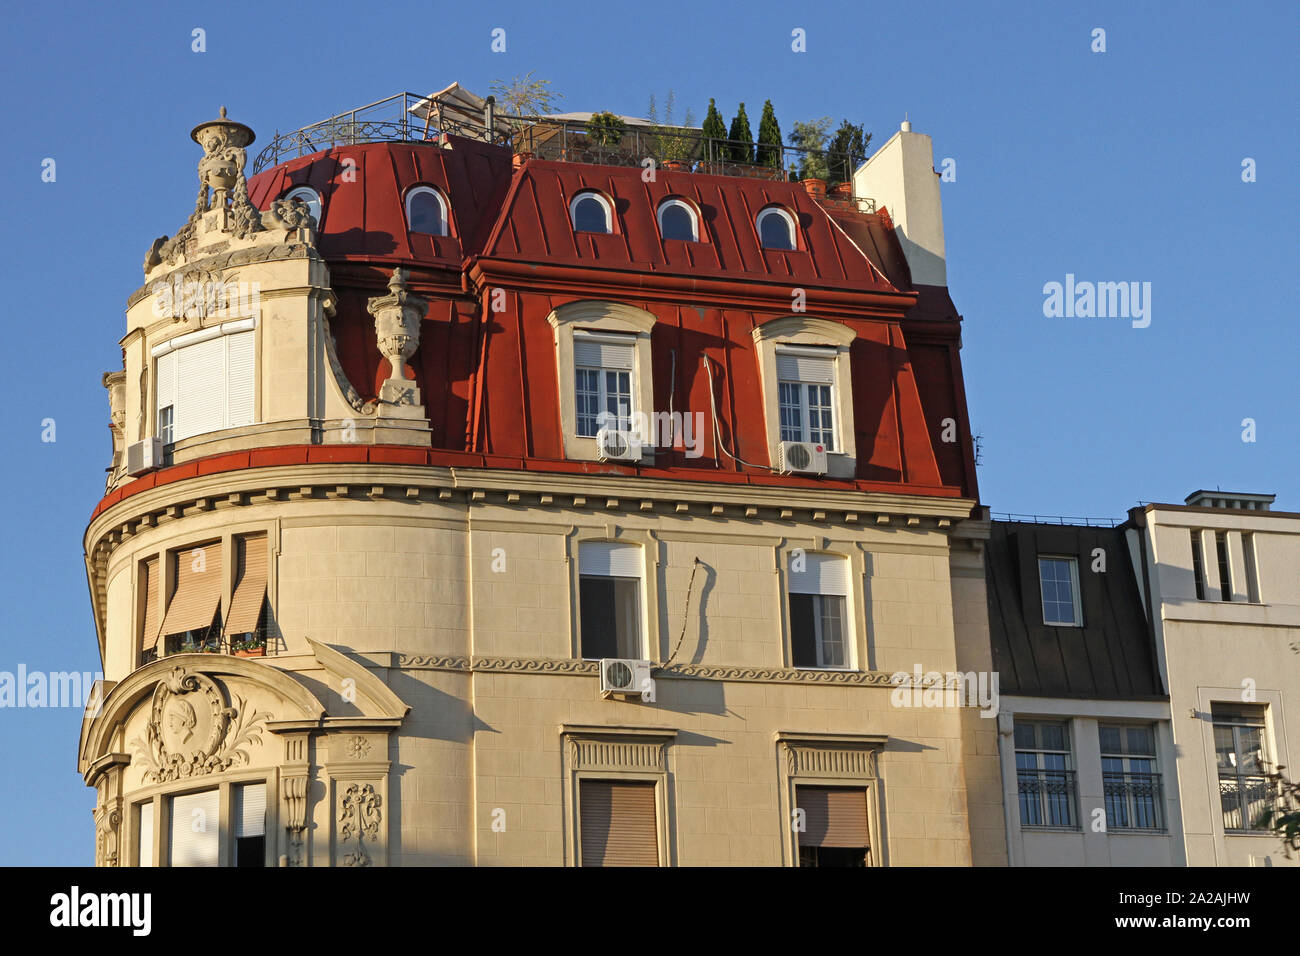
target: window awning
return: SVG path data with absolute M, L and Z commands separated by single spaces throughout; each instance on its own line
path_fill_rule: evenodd
M 176 572 L 176 586 L 161 627 L 161 634 L 168 635 L 206 628 L 211 625 L 223 595 L 222 547 L 220 540 L 199 546 L 179 550 L 172 553 Z
M 232 597 L 225 628 L 227 635 L 253 632 L 257 628 L 267 588 L 268 557 L 266 534 L 244 536 L 239 542 L 240 562 L 242 566 L 241 576 Z

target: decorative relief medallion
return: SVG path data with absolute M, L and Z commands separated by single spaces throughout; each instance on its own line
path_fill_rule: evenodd
M 146 767 L 144 778 L 146 782 L 166 782 L 224 771 L 237 761 L 248 762 L 247 745 L 261 742 L 262 725 L 270 715 L 249 712 L 243 699 L 235 696 L 235 707 L 225 706 L 222 692 L 209 677 L 196 673 L 187 673 L 184 667 L 177 666 L 156 686 L 144 741 L 136 737 L 131 746 Z
M 371 748 L 370 742 L 364 737 L 360 735 L 355 735 L 348 739 L 345 749 L 346 755 L 352 759 L 359 760 L 364 758 L 369 752 Z
M 367 838 L 373 842 L 378 841 L 382 816 L 380 808 L 382 800 L 372 784 L 352 784 L 342 794 L 338 819 L 340 844 L 354 838 L 357 842 L 356 852 L 346 854 L 342 859 L 342 865 L 350 867 L 363 867 L 371 865 L 371 860 L 365 849 L 364 844 Z

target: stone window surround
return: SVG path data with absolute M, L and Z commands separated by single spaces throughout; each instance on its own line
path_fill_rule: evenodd
M 278 771 L 274 768 L 261 768 L 241 772 L 229 771 L 217 777 L 193 778 L 145 788 L 133 792 L 124 827 L 124 858 L 128 866 L 140 867 L 139 846 L 140 808 L 147 803 L 153 805 L 153 867 L 169 866 L 167 852 L 172 798 L 213 789 L 219 790 L 220 818 L 218 822 L 220 835 L 218 867 L 232 866 L 233 836 L 233 786 L 260 783 L 266 786 L 265 867 L 276 866 L 274 856 L 279 813 Z
M 870 866 L 887 866 L 887 844 L 883 838 L 884 803 L 882 797 L 884 783 L 879 764 L 881 755 L 888 743 L 888 735 L 858 735 L 777 730 L 773 736 L 777 748 L 780 778 L 779 807 L 782 818 L 783 865 L 795 867 L 799 865 L 798 835 L 793 826 L 797 786 L 860 787 L 866 790 L 870 839 Z
M 845 626 L 852 631 L 844 636 L 849 660 L 847 666 L 840 668 L 798 668 L 809 671 L 844 671 L 853 672 L 874 670 L 873 649 L 868 639 L 869 634 L 864 582 L 868 573 L 865 546 L 860 542 L 819 536 L 813 539 L 786 539 L 775 548 L 778 596 L 780 614 L 775 623 L 779 630 L 777 636 L 782 655 L 780 667 L 794 668 L 792 635 L 789 605 L 789 562 L 792 552 L 798 549 L 813 553 L 825 553 L 845 558 L 849 563 L 849 582 L 846 604 Z
M 828 453 L 828 476 L 840 478 L 856 477 L 857 453 L 854 423 L 850 347 L 857 334 L 844 324 L 804 315 L 791 315 L 763 323 L 754 329 L 752 335 L 757 349 L 770 461 L 776 467 L 780 437 L 779 395 L 776 356 L 781 346 L 829 346 L 835 348 L 833 399 L 835 410 L 835 431 L 838 449 Z
M 223 592 L 220 607 L 223 613 L 223 626 L 238 579 L 235 540 L 251 534 L 265 534 L 268 548 L 266 602 L 271 609 L 276 608 L 277 562 L 280 546 L 278 521 L 263 520 L 228 525 L 222 528 L 219 534 L 196 532 L 197 538 L 194 543 L 179 544 L 173 541 L 163 541 L 154 546 L 138 550 L 131 555 L 133 608 L 132 645 L 135 649 L 132 670 L 142 666 L 140 660 L 144 650 L 142 635 L 147 597 L 142 587 L 143 565 L 150 558 L 158 558 L 158 583 L 161 587 L 158 610 L 160 625 L 168 609 L 166 596 L 172 595 L 175 585 L 175 571 L 168 557 L 176 551 L 184 552 L 219 539 L 222 545 L 223 575 Z M 161 649 L 163 637 L 160 633 L 157 647 Z M 272 640 L 268 634 L 268 654 Z
M 1212 713 L 1213 704 L 1236 706 L 1248 703 L 1264 709 L 1264 741 L 1273 764 L 1286 763 L 1287 743 L 1283 727 L 1283 691 L 1256 688 L 1254 701 L 1243 701 L 1241 687 L 1199 687 L 1195 718 L 1202 723 L 1202 742 L 1201 751 L 1204 761 L 1206 781 L 1211 793 L 1217 792 L 1219 785 Z M 1211 836 L 1223 846 L 1222 841 L 1234 839 L 1250 840 L 1274 836 L 1270 830 L 1226 830 L 1222 813 L 1214 805 L 1210 812 Z M 1180 787 L 1184 773 L 1190 778 L 1190 768 L 1179 767 Z
M 659 865 L 664 868 L 676 864 L 674 829 L 670 823 L 673 804 L 671 797 L 671 751 L 678 731 L 674 728 L 564 724 L 560 728 L 563 800 L 567 829 L 564 866 L 580 866 L 580 784 L 583 779 L 629 782 L 639 781 L 655 783 L 656 824 Z M 583 759 L 583 743 L 623 743 L 622 751 L 612 751 L 613 755 L 624 759 L 594 764 Z M 626 759 L 636 753 L 644 756 L 657 750 L 657 768 Z
M 604 528 L 590 527 L 578 527 L 566 536 L 567 548 L 566 555 L 570 576 L 571 616 L 571 655 L 576 660 L 582 660 L 580 591 L 580 549 L 583 542 L 609 542 L 640 546 L 643 554 L 643 569 L 639 596 L 642 633 L 642 648 L 645 658 L 656 664 L 661 663 L 660 630 L 658 607 L 660 594 L 659 578 L 660 570 L 659 542 L 651 530 L 628 529 L 610 525 Z
M 599 460 L 595 437 L 581 437 L 576 434 L 576 394 L 574 355 L 574 334 L 577 330 L 634 335 L 634 365 L 632 377 L 633 415 L 652 413 L 654 405 L 651 357 L 651 332 L 657 320 L 652 314 L 625 304 L 607 301 L 585 300 L 559 306 L 547 317 L 555 338 L 562 433 L 565 458 L 577 460 Z M 654 448 L 646 444 L 641 461 L 653 460 Z

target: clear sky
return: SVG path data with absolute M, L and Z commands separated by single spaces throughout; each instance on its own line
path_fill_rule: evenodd
M 397 3 L 7 3 L 0 40 L 0 96 L 10 143 L 1 153 L 0 271 L 7 310 L 10 412 L 0 418 L 6 457 L 0 672 L 99 669 L 80 541 L 111 455 L 103 371 L 119 368 L 126 297 L 142 283 L 141 261 L 155 236 L 174 233 L 192 209 L 199 151 L 187 134 L 221 105 L 260 134 L 253 153 L 273 135 L 405 90 L 426 93 L 456 81 L 485 95 L 494 80 L 534 70 L 566 95 L 561 108 L 643 115 L 650 93 L 702 112 L 713 96 L 728 122 L 743 100 L 755 129 L 763 100 L 771 98 L 782 126 L 825 115 L 864 123 L 880 146 L 905 117 L 934 138 L 936 161 L 955 160 L 956 180 L 942 185 L 950 291 L 965 320 L 963 361 L 973 426 L 983 436 L 982 499 L 996 511 L 1117 517 L 1139 500 L 1179 501 L 1197 487 L 1278 493 L 1277 507 L 1300 511 L 1295 280 L 1297 188 L 1296 55 L 1300 7 L 1291 0 L 1244 3 L 775 3 Z M 0 709 L 4 772 L 0 777 L 0 863 L 92 863 L 92 794 L 76 775 L 78 708 Z M 1125 318 L 1045 318 L 1043 286 L 1070 274 L 1079 281 L 1151 283 L 1150 327 L 1137 329 Z M 506 53 L 491 52 L 491 30 L 506 29 Z M 791 51 L 793 29 L 806 30 L 806 52 Z M 206 52 L 192 52 L 194 28 L 206 30 Z M 1257 182 L 1242 182 L 1244 159 L 1254 159 Z M 1092 51 L 1094 29 L 1105 29 L 1105 53 Z M 42 182 L 44 159 L 55 159 L 55 182 Z M 1242 441 L 1244 418 L 1255 420 L 1255 442 Z

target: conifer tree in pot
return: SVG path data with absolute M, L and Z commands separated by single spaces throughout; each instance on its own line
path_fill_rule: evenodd
M 840 125 L 830 143 L 828 157 L 828 178 L 832 186 L 850 182 L 857 167 L 866 157 L 866 151 L 872 135 L 864 132 L 862 124 L 852 124 L 846 118 Z
M 721 114 L 717 108 L 714 99 L 710 97 L 708 109 L 702 127 L 702 135 L 705 140 L 704 147 L 704 154 L 707 158 L 716 159 L 724 158 L 729 155 L 725 141 L 728 139 L 727 128 Z
M 731 142 L 729 148 L 729 159 L 733 162 L 745 164 L 753 164 L 754 158 L 753 137 L 743 101 L 733 119 L 729 132 L 728 138 Z
M 770 99 L 765 101 L 761 115 L 755 160 L 758 165 L 781 169 L 782 135 Z

